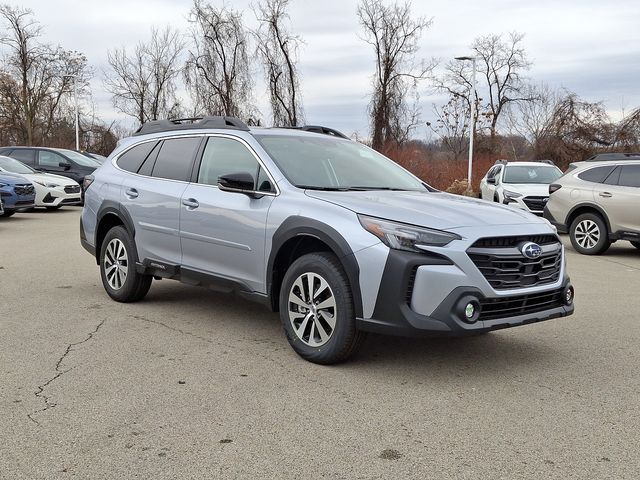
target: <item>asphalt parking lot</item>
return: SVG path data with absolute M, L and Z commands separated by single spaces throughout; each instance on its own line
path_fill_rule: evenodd
M 569 270 L 577 292 L 575 316 L 465 339 L 423 340 L 370 336 L 360 354 L 350 363 L 332 367 L 316 366 L 299 359 L 288 346 L 276 315 L 243 299 L 165 280 L 155 283 L 145 301 L 135 304 L 115 304 L 103 291 L 94 259 L 80 247 L 78 231 L 79 209 L 69 208 L 54 212 L 21 214 L 0 221 L 0 479 L 111 478 L 267 478 L 600 479 L 637 479 L 640 471 L 640 315 L 640 252 L 626 243 L 615 244 L 606 256 L 594 258 L 577 255 L 568 247 Z

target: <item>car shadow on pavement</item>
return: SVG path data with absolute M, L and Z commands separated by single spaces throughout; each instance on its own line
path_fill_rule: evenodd
M 459 338 L 407 338 L 369 334 L 360 351 L 351 360 L 334 368 L 349 370 L 374 369 L 405 371 L 409 369 L 423 372 L 431 377 L 435 370 L 443 372 L 458 371 L 480 376 L 485 372 L 509 369 L 530 368 L 537 362 L 545 363 L 557 361 L 562 352 L 554 350 L 549 344 L 544 342 L 544 336 L 531 337 L 525 329 L 545 327 L 541 324 L 510 330 L 501 330 L 480 336 Z M 172 326 L 186 330 L 195 322 L 209 330 L 224 330 L 226 334 L 245 339 L 255 338 L 256 342 L 262 343 L 265 349 L 270 350 L 270 345 L 279 345 L 286 348 L 264 354 L 288 356 L 288 347 L 278 315 L 261 306 L 235 295 L 215 292 L 204 288 L 181 285 L 165 281 L 163 285 L 154 285 L 144 303 L 155 309 L 160 306 L 163 310 L 166 304 L 184 304 L 184 315 L 172 317 Z

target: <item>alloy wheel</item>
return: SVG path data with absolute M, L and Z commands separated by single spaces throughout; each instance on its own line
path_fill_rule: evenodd
M 325 279 L 317 273 L 307 272 L 297 277 L 290 290 L 288 300 L 288 314 L 291 325 L 297 337 L 305 344 L 312 347 L 318 347 L 327 343 L 331 337 L 335 328 L 337 308 L 334 293 Z
M 106 278 L 110 287 L 115 290 L 120 290 L 126 281 L 128 273 L 128 257 L 125 245 L 120 239 L 114 238 L 109 243 L 105 251 L 103 263 Z
M 599 227 L 593 220 L 585 219 L 576 225 L 574 236 L 578 244 L 585 249 L 591 249 L 595 247 L 599 241 L 601 233 Z

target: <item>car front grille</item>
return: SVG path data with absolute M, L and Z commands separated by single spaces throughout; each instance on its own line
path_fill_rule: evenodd
M 66 186 L 64 187 L 64 191 L 69 194 L 76 193 L 80 193 L 80 186 L 78 185 L 74 185 L 76 186 Z
M 523 201 L 528 208 L 533 211 L 543 211 L 545 207 L 549 197 L 547 196 L 529 196 L 524 198 L 523 197 Z
M 511 317 L 526 314 L 538 312 L 559 307 L 563 305 L 563 288 L 555 290 L 527 295 L 510 296 L 503 298 L 487 298 L 480 300 L 481 309 L 480 320 L 488 320 Z
M 467 250 L 467 254 L 492 287 L 497 290 L 506 290 L 533 287 L 555 283 L 559 279 L 562 262 L 562 246 L 558 238 L 553 235 L 537 235 L 529 237 L 499 237 L 479 240 Z M 526 258 L 521 251 L 522 246 L 530 241 L 541 246 L 542 252 L 538 258 Z
M 16 194 L 20 196 L 29 195 L 33 195 L 35 191 L 34 186 L 31 184 L 18 184 L 20 185 L 15 185 L 14 190 Z

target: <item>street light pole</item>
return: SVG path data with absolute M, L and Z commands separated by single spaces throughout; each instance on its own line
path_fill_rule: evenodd
M 79 109 L 78 102 L 77 79 L 77 75 L 65 75 L 64 77 L 73 79 L 74 94 L 75 110 L 75 147 L 78 152 L 80 150 L 79 139 Z
M 472 86 L 470 102 L 470 137 L 468 163 L 468 187 L 471 188 L 472 182 L 472 176 L 473 154 L 475 130 L 475 110 L 476 88 L 476 57 L 465 56 L 461 57 L 455 57 L 456 60 L 472 61 L 472 67 L 473 71 L 472 76 Z

